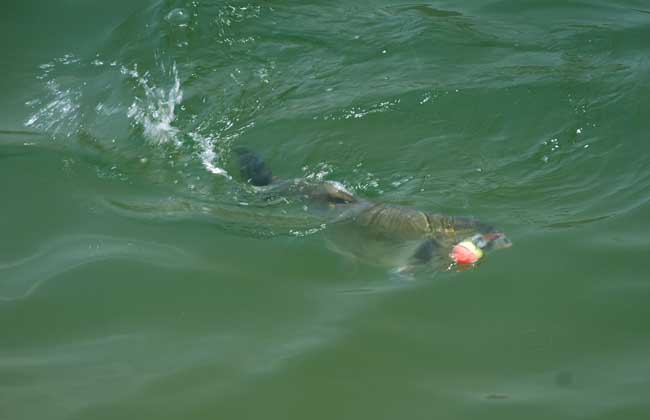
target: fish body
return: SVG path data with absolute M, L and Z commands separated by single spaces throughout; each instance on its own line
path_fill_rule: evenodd
M 376 203 L 356 196 L 339 183 L 332 181 L 315 181 L 302 178 L 292 179 L 282 179 L 272 176 L 269 167 L 255 154 L 245 150 L 240 156 L 240 165 L 243 176 L 267 194 L 304 200 L 313 211 L 321 212 L 328 222 L 325 234 L 329 248 L 338 253 L 373 264 L 391 267 L 399 271 L 415 271 L 426 266 L 435 270 L 445 269 L 457 264 L 473 264 L 482 258 L 485 251 L 508 247 L 512 244 L 503 233 L 498 232 L 492 227 L 472 218 L 456 217 L 438 213 L 430 213 L 415 208 L 384 203 Z

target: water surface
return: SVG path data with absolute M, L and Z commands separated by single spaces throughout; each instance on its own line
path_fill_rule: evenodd
M 67 0 L 53 4 L 31 1 L 9 3 L 0 21 L 4 69 L 0 83 L 0 211 L 0 417 L 9 419 L 238 418 L 340 418 L 553 419 L 564 418 L 637 419 L 648 415 L 650 384 L 648 237 L 650 178 L 647 111 L 650 107 L 650 7 L 641 1 L 323 2 L 118 1 L 105 4 Z M 330 251 L 324 239 L 328 226 L 300 205 L 266 206 L 237 178 L 234 149 L 240 145 L 260 151 L 279 176 L 341 181 L 357 194 L 369 199 L 484 220 L 506 231 L 516 246 L 488 256 L 475 270 L 429 274 L 407 281 L 397 279 L 383 268 L 351 261 Z

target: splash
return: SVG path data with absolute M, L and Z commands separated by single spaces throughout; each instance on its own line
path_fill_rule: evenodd
M 234 34 L 234 27 L 245 21 L 259 17 L 261 12 L 261 7 L 256 5 L 248 5 L 240 6 L 226 5 L 217 12 L 217 16 L 213 22 L 217 30 L 217 35 L 216 42 L 230 46 L 237 44 L 249 44 L 255 42 L 254 36 L 239 37 Z
M 326 229 L 327 225 L 323 223 L 316 227 L 303 230 L 290 229 L 289 232 L 290 235 L 298 237 L 302 237 L 312 235 L 322 231 Z
M 54 80 L 50 80 L 46 82 L 46 91 L 45 100 L 37 99 L 27 102 L 26 105 L 32 107 L 38 107 L 37 111 L 23 124 L 27 127 L 48 132 L 55 136 L 63 132 L 67 138 L 75 133 L 79 126 L 81 117 L 80 107 L 81 91 L 75 88 L 64 89 Z
M 189 135 L 200 147 L 199 156 L 204 167 L 204 168 L 213 174 L 223 176 L 229 179 L 233 179 L 226 170 L 215 165 L 218 157 L 214 150 L 214 146 L 217 140 L 211 136 L 203 136 L 196 132 L 190 132 Z
M 332 173 L 334 169 L 332 165 L 326 162 L 320 162 L 312 169 L 309 165 L 305 165 L 302 170 L 304 174 L 304 178 L 311 181 L 315 181 L 319 182 L 324 180 L 326 177 Z
M 128 65 L 96 55 L 84 60 L 68 54 L 39 66 L 39 73 L 36 77 L 43 85 L 43 93 L 25 104 L 35 110 L 23 125 L 43 132 L 54 139 L 77 137 L 91 140 L 104 152 L 115 151 L 115 156 L 104 156 L 108 160 L 125 158 L 151 162 L 156 160 L 156 156 L 162 156 L 171 167 L 188 166 L 192 160 L 199 160 L 203 168 L 212 174 L 230 178 L 226 170 L 219 166 L 220 157 L 229 150 L 231 142 L 254 123 L 250 122 L 236 128 L 237 119 L 226 115 L 204 120 L 197 126 L 198 115 L 183 114 L 183 89 L 178 67 L 174 61 L 168 61 L 156 54 L 154 66 L 144 71 L 138 63 Z M 148 156 L 146 150 L 140 149 L 138 157 L 130 155 L 141 139 L 153 149 Z
M 176 117 L 175 112 L 176 106 L 182 102 L 182 92 L 176 64 L 172 63 L 169 73 L 173 83 L 167 90 L 149 83 L 149 73 L 140 76 L 135 65 L 133 69 L 121 68 L 121 73 L 134 79 L 144 89 L 144 97 L 136 97 L 128 109 L 127 116 L 138 124 L 142 126 L 145 137 L 150 143 L 158 144 L 172 143 L 179 147 L 183 143 L 178 139 L 179 129 L 172 125 Z M 163 64 L 162 69 L 166 71 Z
M 371 105 L 366 108 L 359 106 L 353 106 L 338 112 L 328 114 L 322 117 L 323 120 L 331 120 L 335 121 L 339 120 L 360 119 L 372 114 L 379 113 L 388 112 L 396 108 L 396 106 L 402 101 L 399 99 L 395 99 L 393 100 L 387 100 Z M 313 119 L 320 119 L 317 116 Z

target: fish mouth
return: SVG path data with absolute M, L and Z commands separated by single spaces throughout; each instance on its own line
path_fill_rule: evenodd
M 486 240 L 490 243 L 492 248 L 497 249 L 501 249 L 508 248 L 512 247 L 512 243 L 505 234 L 499 232 L 484 235 Z

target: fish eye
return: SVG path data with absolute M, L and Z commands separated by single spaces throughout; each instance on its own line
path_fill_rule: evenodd
M 475 235 L 472 239 L 472 241 L 477 247 L 481 248 L 483 248 L 485 247 L 487 243 L 483 235 L 477 234 L 479 235 Z

